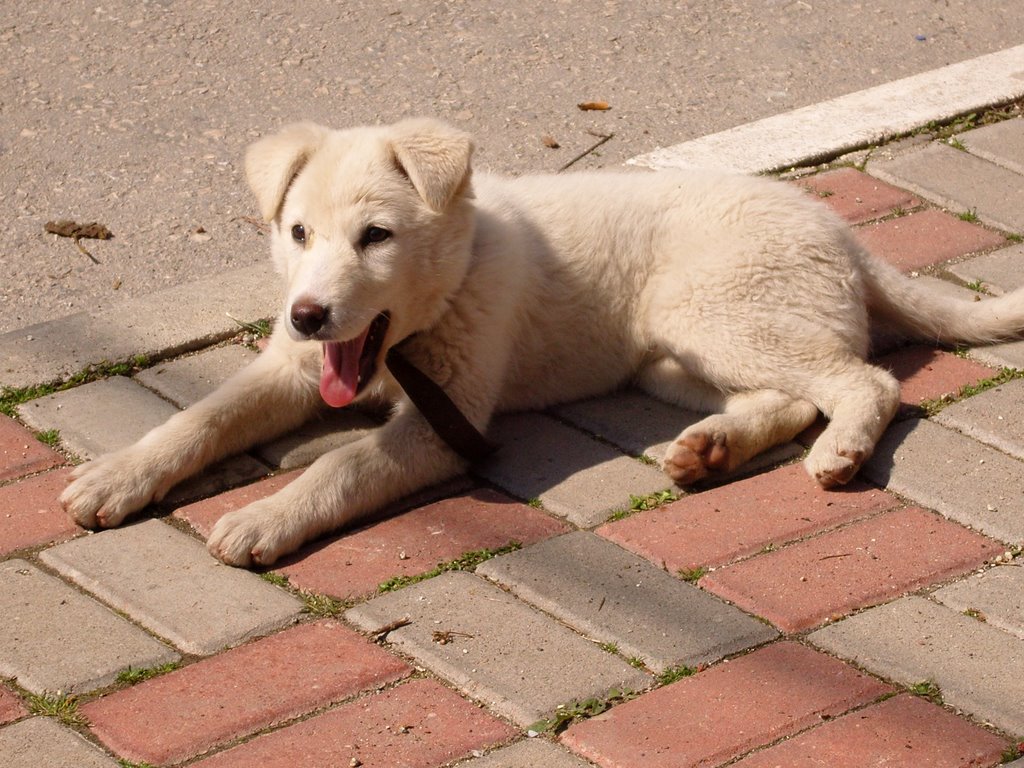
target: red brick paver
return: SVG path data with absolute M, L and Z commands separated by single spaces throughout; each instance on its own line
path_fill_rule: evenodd
M 343 598 L 371 593 L 383 582 L 394 576 L 406 576 L 427 572 L 440 562 L 454 559 L 469 551 L 505 546 L 513 540 L 525 545 L 565 532 L 568 526 L 544 513 L 489 490 L 478 490 L 409 511 L 301 552 L 288 564 L 278 569 L 298 588 Z
M 261 480 L 246 486 L 234 489 L 180 508 L 172 516 L 186 520 L 201 536 L 208 537 L 214 525 L 223 515 L 273 494 L 295 479 L 302 471 L 295 470 Z
M 63 456 L 37 440 L 32 433 L 10 417 L 0 414 L 0 481 L 4 481 L 49 469 L 65 462 Z
M 737 762 L 732 768 L 861 768 L 867 766 L 884 766 L 888 768 L 960 768 L 997 765 L 1007 745 L 1002 739 L 921 699 L 907 695 L 901 695 L 858 712 L 849 714 Z
M 517 731 L 436 682 L 425 680 L 415 680 L 382 693 L 362 698 L 310 719 L 260 737 L 195 764 L 196 768 L 277 768 L 354 766 L 402 766 L 406 768 L 433 768 L 513 738 Z
M 893 511 L 713 572 L 702 578 L 699 585 L 768 620 L 786 632 L 795 632 L 817 625 L 835 613 L 841 615 L 970 570 L 1004 550 L 1000 544 L 922 509 L 912 508 Z
M 0 725 L 7 723 L 24 716 L 28 713 L 20 699 L 15 693 L 4 686 L 0 684 Z
M 910 346 L 892 352 L 874 361 L 878 365 L 888 369 L 899 379 L 901 387 L 901 400 L 904 405 L 918 405 L 924 401 L 938 398 L 946 394 L 956 394 L 962 386 L 975 383 L 997 374 L 995 369 L 935 348 L 922 346 Z
M 920 205 L 920 201 L 908 191 L 888 184 L 853 168 L 842 168 L 800 179 L 797 183 L 817 195 L 840 216 L 850 224 L 857 224 L 888 216 L 898 209 L 909 209 Z
M 895 497 L 856 481 L 837 491 L 825 491 L 810 479 L 800 465 L 792 465 L 688 497 L 669 505 L 602 526 L 597 533 L 673 572 L 703 566 L 718 565 L 758 551 L 770 544 L 781 544 L 842 523 L 897 506 Z
M 130 760 L 160 764 L 177 762 L 201 753 L 218 744 L 330 704 L 365 690 L 399 679 L 411 671 L 408 665 L 336 622 L 327 621 L 299 626 L 112 694 L 81 707 L 97 736 L 115 752 Z
M 966 254 L 989 249 L 1005 244 L 1005 238 L 976 224 L 963 221 L 947 213 L 933 209 L 929 209 L 901 217 L 855 229 L 858 239 L 869 251 L 905 271 L 910 271 L 946 261 Z
M 66 485 L 70 469 L 61 469 L 25 479 L 0 487 L 0 555 L 5 555 L 19 549 L 67 539 L 84 530 L 73 523 L 57 500 Z
M 571 749 L 602 766 L 643 766 L 647 768 L 718 765 L 757 747 L 769 743 L 878 698 L 889 690 L 885 685 L 828 656 L 790 642 L 780 642 L 656 690 L 569 728 L 562 739 Z

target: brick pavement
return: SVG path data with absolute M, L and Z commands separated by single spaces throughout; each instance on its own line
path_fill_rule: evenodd
M 66 520 L 54 501 L 74 461 L 126 443 L 176 409 L 194 402 L 253 356 L 204 305 L 193 328 L 169 328 L 161 321 L 188 299 L 174 290 L 155 297 L 151 313 L 135 299 L 130 312 L 152 320 L 99 336 L 110 316 L 79 318 L 81 335 L 59 321 L 0 338 L 9 385 L 43 384 L 94 363 L 145 353 L 169 355 L 157 365 L 37 398 L 0 420 L 0 762 L 6 765 L 158 766 L 387 765 L 481 768 L 616 766 L 991 766 L 1014 759 L 1024 736 L 1022 669 L 1024 656 L 1024 434 L 1016 418 L 1024 397 L 1024 381 L 1001 374 L 1001 366 L 1024 368 L 1024 342 L 959 351 L 885 345 L 879 358 L 902 382 L 904 408 L 860 478 L 842 491 L 823 492 L 795 462 L 814 429 L 740 477 L 654 503 L 669 482 L 648 462 L 695 416 L 633 391 L 498 421 L 504 451 L 475 473 L 407 500 L 362 527 L 311 544 L 264 575 L 216 566 L 201 544 L 220 515 L 281 488 L 320 453 L 375 426 L 364 413 L 329 414 L 287 439 L 221 464 L 126 528 L 89 535 Z M 870 249 L 949 295 L 999 294 L 1021 285 L 1024 196 L 1024 120 L 1017 119 L 966 132 L 952 143 L 917 139 L 873 150 L 863 168 L 843 164 L 792 179 L 849 221 Z M 69 694 L 80 719 L 45 713 Z M 58 430 L 60 453 L 35 438 Z

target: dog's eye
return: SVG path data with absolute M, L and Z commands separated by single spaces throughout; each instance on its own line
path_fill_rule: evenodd
M 364 246 L 375 243 L 379 243 L 384 241 L 391 237 L 391 231 L 381 227 L 371 225 L 365 230 L 361 239 L 361 245 Z
M 301 224 L 296 224 L 291 229 L 291 234 L 296 243 L 305 244 L 306 240 L 306 232 L 304 226 Z

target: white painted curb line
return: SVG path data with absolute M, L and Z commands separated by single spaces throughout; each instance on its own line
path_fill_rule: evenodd
M 746 173 L 771 172 L 826 159 L 907 133 L 933 121 L 944 121 L 972 111 L 1024 96 L 1024 45 L 1021 45 L 774 116 L 632 158 L 627 164 L 659 169 L 693 167 L 719 167 Z

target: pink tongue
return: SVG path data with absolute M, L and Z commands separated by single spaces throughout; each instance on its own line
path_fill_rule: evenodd
M 349 404 L 355 398 L 359 384 L 359 372 L 362 349 L 369 331 L 368 326 L 359 337 L 346 342 L 326 342 L 322 345 L 324 354 L 320 390 L 323 400 L 332 407 L 342 407 Z

